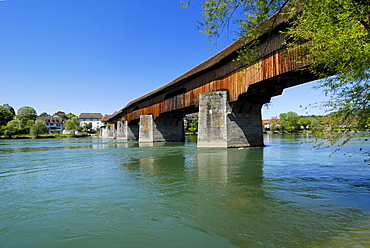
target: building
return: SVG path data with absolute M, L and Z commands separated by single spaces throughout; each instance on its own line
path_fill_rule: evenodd
M 39 117 L 35 118 L 38 119 L 43 120 L 46 124 L 49 131 L 49 133 L 53 134 L 57 133 L 61 133 L 63 132 L 66 121 L 67 120 L 63 118 L 58 116 L 47 116 L 43 117 Z
M 92 125 L 92 131 L 96 131 L 102 127 L 103 125 L 102 121 L 101 123 L 101 118 L 104 116 L 100 113 L 81 113 L 79 116 L 80 126 L 82 127 L 86 124 L 91 123 Z
M 279 126 L 278 122 L 281 121 L 277 118 L 279 117 L 273 117 L 269 120 L 262 120 L 263 128 L 264 128 L 268 130 L 269 130 L 274 127 L 277 126 Z

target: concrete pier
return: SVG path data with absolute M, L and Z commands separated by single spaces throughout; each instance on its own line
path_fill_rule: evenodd
M 263 144 L 261 110 L 262 104 L 255 104 L 244 101 L 245 102 L 236 102 L 231 105 L 228 100 L 228 91 L 217 91 L 213 92 L 205 93 L 200 94 L 199 103 L 198 136 L 198 148 L 217 148 L 240 147 L 263 146 Z
M 125 141 L 138 140 L 139 134 L 139 126 L 137 125 L 130 125 L 129 126 L 128 121 L 117 121 L 117 133 L 116 137 L 117 139 Z
M 184 141 L 184 127 L 183 120 L 180 115 L 180 117 L 159 117 L 154 120 L 152 115 L 140 115 L 139 136 L 139 142 L 155 142 L 178 141 Z

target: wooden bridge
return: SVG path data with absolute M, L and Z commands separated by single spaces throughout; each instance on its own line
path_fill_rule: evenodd
M 258 60 L 253 65 L 235 61 L 241 48 L 251 45 L 252 40 L 247 41 L 239 40 L 206 61 L 167 84 L 128 103 L 125 107 L 118 111 L 109 118 L 110 128 L 102 133 L 101 136 L 127 140 L 133 140 L 137 139 L 141 142 L 172 141 L 179 141 L 184 139 L 183 119 L 186 114 L 199 112 L 198 147 L 230 147 L 259 146 L 263 145 L 262 133 L 261 108 L 264 103 L 268 103 L 273 96 L 280 95 L 285 88 L 317 79 L 306 70 L 305 56 L 299 51 L 287 51 L 285 46 L 286 36 L 283 31 L 288 27 L 284 19 L 279 17 L 273 20 L 273 25 L 258 37 L 259 43 L 257 48 L 258 54 Z

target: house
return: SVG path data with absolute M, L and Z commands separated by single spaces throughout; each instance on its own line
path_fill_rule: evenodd
M 279 126 L 278 122 L 281 121 L 277 118 L 279 117 L 273 117 L 269 120 L 262 120 L 262 123 L 264 128 L 269 130 L 275 126 Z
M 92 128 L 91 129 L 95 131 L 99 129 L 103 126 L 103 123 L 101 122 L 101 118 L 104 116 L 100 113 L 81 113 L 79 116 L 80 126 L 82 127 L 86 124 L 90 123 L 92 124 Z
M 53 134 L 58 133 L 62 133 L 64 129 L 64 126 L 66 122 L 66 119 L 63 118 L 58 116 L 47 116 L 43 117 L 38 117 L 35 119 L 39 119 L 44 121 L 49 131 L 49 133 Z

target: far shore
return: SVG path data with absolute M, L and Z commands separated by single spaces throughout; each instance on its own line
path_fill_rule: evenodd
M 73 135 L 71 134 L 41 134 L 37 136 L 25 135 L 16 135 L 9 137 L 4 136 L 0 136 L 0 139 L 40 139 L 59 138 L 75 138 L 94 137 L 98 137 L 98 136 L 94 134 L 84 133 L 80 133 L 78 134 Z

